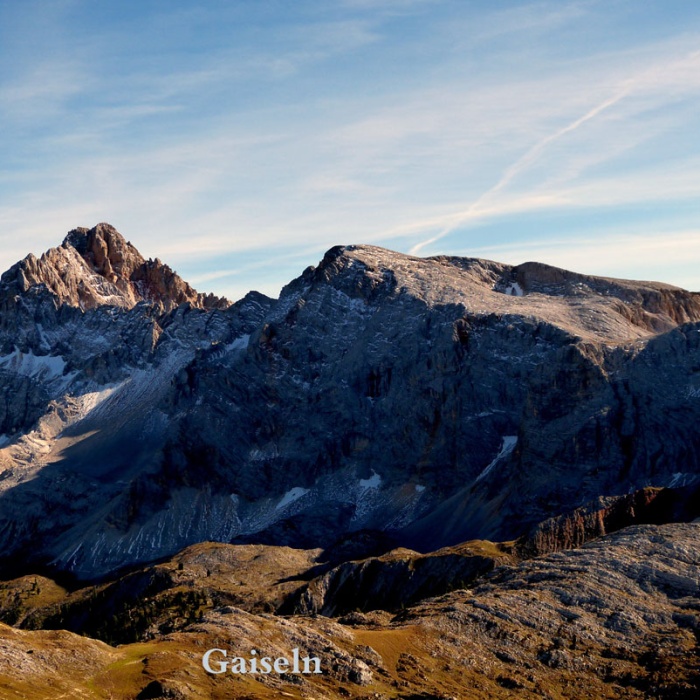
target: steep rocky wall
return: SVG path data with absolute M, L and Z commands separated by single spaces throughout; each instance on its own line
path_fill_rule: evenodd
M 30 537 L 39 555 L 87 575 L 110 570 L 123 560 L 145 561 L 207 538 L 326 547 L 350 531 L 380 530 L 408 547 L 426 552 L 469 539 L 514 540 L 539 522 L 603 496 L 621 495 L 642 488 L 696 483 L 700 474 L 700 322 L 674 326 L 674 319 L 693 318 L 696 295 L 661 284 L 595 278 L 532 264 L 517 268 L 488 261 L 452 258 L 420 259 L 369 246 L 338 246 L 286 287 L 278 301 L 252 294 L 227 309 L 210 309 L 160 263 L 146 261 L 109 226 L 71 231 L 64 244 L 37 261 L 24 261 L 4 275 L 0 290 L 1 367 L 12 395 L 31 385 L 25 402 L 6 397 L 3 418 L 10 442 L 0 453 L 8 477 L 3 481 L 3 543 L 14 552 Z M 38 431 L 42 403 L 50 420 Z M 646 315 L 640 324 L 621 308 Z

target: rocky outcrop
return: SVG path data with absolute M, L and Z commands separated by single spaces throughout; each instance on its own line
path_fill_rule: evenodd
M 31 575 L 8 581 L 0 581 L 0 621 L 25 629 L 64 629 L 114 644 L 122 644 L 150 639 L 185 628 L 204 613 L 227 606 L 234 606 L 252 613 L 272 613 L 288 597 L 303 585 L 306 574 L 315 566 L 319 551 L 257 545 L 231 545 L 207 542 L 191 546 L 171 558 L 77 590 L 65 590 L 46 577 Z
M 471 542 L 424 555 L 408 550 L 398 549 L 379 557 L 343 563 L 315 579 L 291 596 L 279 610 L 283 613 L 320 614 L 333 617 L 356 611 L 386 610 L 395 611 L 408 607 L 417 601 L 442 594 L 454 589 L 468 587 L 477 579 L 498 566 L 516 561 L 508 552 L 508 547 L 485 542 Z
M 497 282 L 499 290 L 514 293 L 515 284 L 522 294 L 542 294 L 550 296 L 589 298 L 593 295 L 611 298 L 618 301 L 614 305 L 615 311 L 633 324 L 654 333 L 666 331 L 676 326 L 698 320 L 700 308 L 699 294 L 689 294 L 684 290 L 656 282 L 637 282 L 589 276 L 536 262 L 527 262 L 512 268 Z
M 357 611 L 384 610 L 395 611 L 404 609 L 421 600 L 459 588 L 468 588 L 495 568 L 555 552 L 578 548 L 589 542 L 632 525 L 689 522 L 700 517 L 700 491 L 696 486 L 676 489 L 647 488 L 624 496 L 600 498 L 592 503 L 540 523 L 516 541 L 507 543 L 469 542 L 422 555 L 409 550 L 395 549 L 381 556 L 346 562 L 319 573 L 286 600 L 280 611 L 338 616 Z
M 648 488 L 618 497 L 599 498 L 596 502 L 547 520 L 539 524 L 515 543 L 513 553 L 522 558 L 529 558 L 578 547 L 597 538 L 632 525 L 645 524 L 662 524 L 672 522 L 690 522 L 700 517 L 700 491 L 697 487 L 676 488 Z

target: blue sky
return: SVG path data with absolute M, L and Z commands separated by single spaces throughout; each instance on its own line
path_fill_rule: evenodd
M 272 295 L 335 244 L 370 243 L 417 255 L 449 254 L 484 257 L 510 263 L 538 260 L 592 274 L 659 280 L 700 291 L 700 4 L 689 0 L 512 2 L 453 0 L 198 0 L 91 2 L 87 0 L 0 0 L 0 266 L 3 270 L 30 251 L 37 254 L 59 243 L 70 228 L 111 222 L 147 256 L 163 259 L 199 289 L 238 298 L 252 288 Z

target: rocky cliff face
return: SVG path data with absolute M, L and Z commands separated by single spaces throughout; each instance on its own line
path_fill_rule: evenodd
M 348 561 L 315 578 L 292 595 L 279 610 L 283 613 L 315 614 L 338 616 L 355 612 L 382 609 L 396 612 L 412 605 L 418 601 L 440 595 L 457 588 L 466 588 L 496 567 L 516 562 L 516 558 L 509 553 L 509 547 L 489 542 L 475 541 L 421 555 L 410 550 L 396 549 L 382 556 L 358 561 Z
M 26 259 L 4 274 L 0 288 L 0 421 L 4 434 L 0 458 L 0 547 L 9 561 L 31 541 L 36 558 L 87 577 L 172 553 L 193 542 L 211 540 L 325 547 L 347 532 L 378 529 L 394 541 L 425 551 L 475 538 L 514 540 L 539 522 L 603 496 L 621 495 L 640 488 L 694 484 L 700 469 L 700 296 L 663 284 L 594 278 L 530 262 L 516 268 L 484 260 L 441 257 L 423 260 L 368 246 L 337 247 L 286 287 L 277 301 L 252 293 L 234 305 L 199 295 L 160 262 L 147 262 L 109 226 L 72 231 L 61 246 L 38 259 Z

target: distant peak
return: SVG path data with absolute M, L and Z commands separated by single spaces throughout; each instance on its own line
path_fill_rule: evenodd
M 68 233 L 63 242 L 63 247 L 69 246 L 75 249 L 94 271 L 100 274 L 111 282 L 115 283 L 121 278 L 130 279 L 137 268 L 143 265 L 144 259 L 137 249 L 130 243 L 112 226 L 106 223 L 100 223 L 91 229 L 77 228 Z
M 198 293 L 169 267 L 158 260 L 145 260 L 141 253 L 109 223 L 100 223 L 92 228 L 78 227 L 67 233 L 60 247 L 50 249 L 38 259 L 31 254 L 3 275 L 3 283 L 13 280 L 21 292 L 42 284 L 61 303 L 85 309 L 108 305 L 130 308 L 142 301 L 160 305 L 166 312 L 183 303 L 202 308 L 225 308 L 231 304 L 225 299 Z

